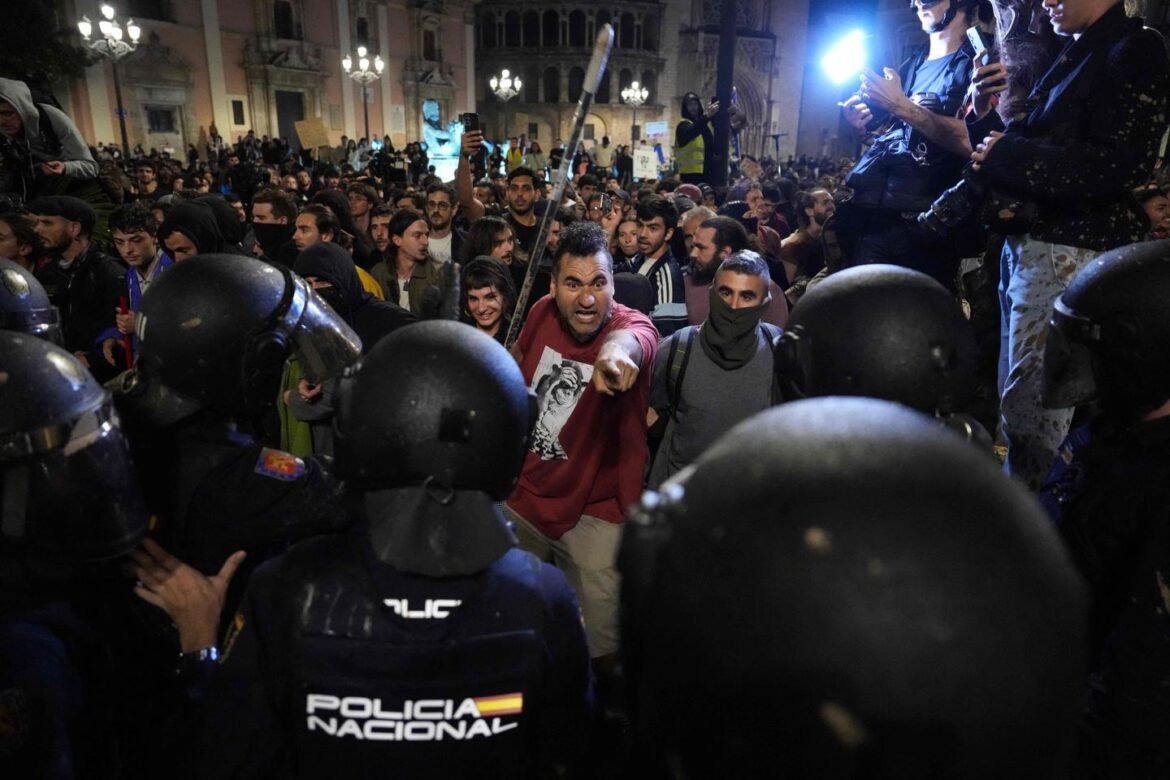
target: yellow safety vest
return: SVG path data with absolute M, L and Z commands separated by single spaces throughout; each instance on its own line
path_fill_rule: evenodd
M 700 133 L 691 142 L 675 149 L 675 157 L 678 168 L 679 174 L 703 174 L 704 170 L 705 144 L 704 136 Z M 691 120 L 683 119 L 682 122 L 692 124 Z

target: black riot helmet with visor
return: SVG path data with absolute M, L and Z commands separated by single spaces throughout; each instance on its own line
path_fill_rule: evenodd
M 147 518 L 142 495 L 111 397 L 73 355 L 46 340 L 13 331 L 0 332 L 0 545 L 38 551 L 69 560 L 105 560 L 127 553 L 147 532 Z
M 967 410 L 974 395 L 975 363 L 975 341 L 973 331 L 956 300 L 936 281 L 917 271 L 889 265 L 873 264 L 841 270 L 810 290 L 791 314 L 784 333 L 776 343 L 774 363 L 779 388 L 786 401 L 831 395 L 862 396 L 899 402 L 925 413 L 942 417 Z
M 478 329 L 462 323 L 432 320 L 401 328 L 383 339 L 338 383 L 335 423 L 336 475 L 345 480 L 348 490 L 361 495 L 361 508 L 370 523 L 372 547 L 376 556 L 402 571 L 437 577 L 468 575 L 482 570 L 516 543 L 495 503 L 508 497 L 517 482 L 526 454 L 535 412 L 535 397 L 528 391 L 517 363 L 499 343 Z
M 1165 302 L 1170 298 L 1170 239 L 1135 244 L 1106 252 L 1083 269 L 1055 303 L 1045 343 L 1043 401 L 1048 408 L 1067 408 L 1097 400 L 1106 411 L 1129 419 L 1161 406 L 1170 396 L 1170 309 Z
M 1004 476 L 997 464 L 918 414 L 896 404 L 867 398 L 817 398 L 775 407 L 740 423 L 657 491 L 648 491 L 628 516 L 621 544 L 623 661 L 634 697 L 632 711 L 637 754 L 653 765 L 642 776 L 665 764 L 673 777 L 754 777 L 762 766 L 784 766 L 787 776 L 816 780 L 871 777 L 910 780 L 1067 777 L 1085 666 L 1087 599 L 1082 581 L 1055 530 L 1027 491 Z
M 341 375 L 345 368 L 356 362 L 361 352 L 360 338 L 312 289 L 310 284 L 285 268 L 238 255 L 214 254 L 197 256 L 176 265 L 152 284 L 143 298 L 137 322 L 138 352 L 136 367 L 121 379 L 121 389 L 154 424 L 170 424 L 203 409 L 235 416 L 253 415 L 262 412 L 275 399 L 284 362 L 295 353 L 304 377 L 315 384 Z
M 11 260 L 0 258 L 0 329 L 18 331 L 43 338 L 62 346 L 63 340 L 58 309 L 52 305 L 46 291 L 33 274 Z

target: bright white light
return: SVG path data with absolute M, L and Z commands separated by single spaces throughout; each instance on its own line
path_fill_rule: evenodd
M 378 74 L 382 73 L 385 67 L 384 62 L 380 57 L 381 56 L 376 56 L 374 61 L 375 69 Z
M 132 18 L 127 25 L 127 30 L 132 41 L 136 42 L 140 39 L 141 29 L 136 24 Z
M 359 58 L 363 58 L 367 56 L 367 50 L 364 45 L 357 48 L 357 53 Z
M 501 73 L 501 77 L 506 80 L 509 77 L 510 73 L 508 69 L 503 69 Z
M 103 4 L 100 8 L 101 14 L 108 20 L 112 20 L 114 16 L 115 12 L 113 7 L 107 4 Z
M 92 24 L 86 16 L 83 16 L 78 25 L 82 37 L 88 40 L 92 32 Z
M 836 84 L 841 84 L 858 75 L 865 65 L 866 55 L 864 43 L 864 33 L 860 30 L 853 30 L 828 50 L 821 60 L 822 68 L 831 81 Z
M 352 59 L 350 55 L 346 54 L 342 61 L 342 66 L 345 72 L 350 72 L 352 68 Z

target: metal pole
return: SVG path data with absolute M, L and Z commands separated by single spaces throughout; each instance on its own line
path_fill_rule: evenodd
M 368 90 L 367 85 L 363 84 L 362 86 L 363 108 L 364 121 L 365 137 L 368 143 L 370 138 L 368 116 Z
M 128 142 L 128 138 L 125 121 L 125 111 L 123 107 L 119 76 L 118 74 L 117 59 L 112 59 L 112 65 L 117 111 L 120 126 L 123 155 L 124 160 L 130 160 L 130 152 Z
M 631 144 L 633 144 L 636 139 L 633 138 L 636 130 L 636 117 L 637 105 L 632 103 L 632 116 L 631 139 Z
M 716 94 L 720 104 L 720 108 L 713 121 L 713 149 L 711 158 L 714 170 L 706 172 L 709 184 L 715 188 L 726 187 L 728 182 L 729 164 L 728 155 L 730 140 L 730 108 L 734 78 L 736 42 L 736 19 L 737 3 L 725 0 L 722 4 L 722 9 L 717 66 L 717 87 Z

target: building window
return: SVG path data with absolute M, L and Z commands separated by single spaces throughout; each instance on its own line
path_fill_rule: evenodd
M 232 125 L 240 127 L 246 126 L 246 120 L 245 105 L 243 99 L 232 99 L 231 103 Z
M 423 43 L 423 59 L 427 61 L 438 61 L 436 41 L 436 36 L 434 30 L 424 30 L 422 39 Z
M 520 14 L 514 11 L 509 11 L 505 16 L 505 46 L 510 47 L 521 47 L 521 19 Z
M 586 25 L 586 17 L 583 11 L 575 10 L 570 13 L 568 26 L 569 38 L 569 45 L 575 47 L 582 47 L 587 45 Z
M 124 16 L 130 18 L 142 18 L 155 20 L 170 21 L 171 17 L 168 0 L 130 0 L 126 3 Z
M 607 72 L 602 74 L 595 96 L 596 103 L 608 104 L 610 101 L 610 74 Z
M 543 76 L 543 85 L 544 101 L 548 103 L 555 103 L 560 102 L 560 95 L 559 91 L 560 79 L 560 72 L 555 68 L 551 67 L 545 69 Z
M 568 101 L 573 102 L 578 101 L 583 89 L 584 75 L 584 70 L 579 67 L 574 67 L 569 71 L 568 94 Z
M 656 72 L 648 70 L 642 72 L 642 81 L 640 86 L 646 88 L 648 95 L 646 102 L 652 104 L 656 102 Z
M 543 35 L 542 44 L 550 47 L 559 45 L 560 17 L 559 12 L 552 10 L 548 10 L 544 12 L 542 19 L 542 31 Z
M 523 16 L 523 45 L 527 47 L 539 47 L 541 27 L 540 16 L 537 11 L 531 10 L 525 12 Z
M 585 123 L 583 130 L 583 140 L 595 140 L 595 125 L 592 123 Z
M 653 14 L 647 14 L 643 22 L 643 38 L 642 43 L 645 50 L 653 52 L 658 50 L 658 22 L 657 17 Z
M 148 132 L 153 133 L 173 133 L 177 132 L 176 110 L 170 107 L 148 106 L 146 108 L 148 128 Z
M 538 136 L 539 124 L 530 122 L 528 125 L 528 130 L 527 134 L 529 138 L 533 140 L 537 140 Z
M 626 13 L 621 16 L 620 27 L 618 31 L 618 43 L 619 47 L 629 49 L 634 48 L 634 44 L 635 22 L 633 14 Z
M 293 4 L 288 0 L 274 0 L 274 32 L 276 37 L 286 39 L 299 39 L 300 35 L 295 22 Z
M 364 17 L 358 17 L 356 21 L 356 35 L 355 35 L 357 43 L 364 45 L 369 45 L 369 25 L 368 20 Z
M 494 48 L 496 45 L 496 22 L 494 13 L 489 11 L 484 13 L 481 18 L 481 34 L 482 44 L 484 48 Z

